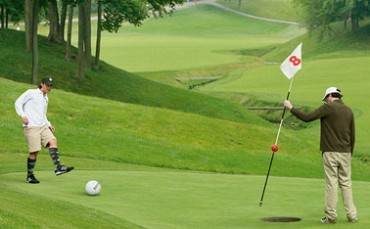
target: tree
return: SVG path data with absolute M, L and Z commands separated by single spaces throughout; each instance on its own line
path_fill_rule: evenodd
M 31 41 L 32 49 L 32 77 L 31 81 L 33 85 L 34 84 L 37 85 L 38 71 L 39 62 L 38 53 L 38 41 L 37 37 L 38 25 L 38 20 L 39 4 L 39 0 L 34 0 L 32 4 L 32 8 L 31 27 L 31 31 L 32 37 L 31 35 L 32 43 Z
M 48 37 L 49 41 L 60 43 L 62 43 L 66 40 L 64 38 L 65 24 L 66 18 L 68 5 L 74 4 L 74 0 L 48 0 L 48 17 L 50 24 L 49 34 Z M 58 7 L 58 2 L 62 5 Z M 59 12 L 59 8 L 60 10 L 60 15 Z
M 113 0 L 109 1 L 103 0 L 98 0 L 98 14 L 97 33 L 96 50 L 95 57 L 94 68 L 99 69 L 100 61 L 100 55 L 101 33 L 102 30 L 106 30 L 110 32 L 117 32 L 121 25 L 123 21 L 127 21 L 135 26 L 139 26 L 144 19 L 148 17 L 148 10 L 145 1 L 140 1 L 130 0 L 126 1 L 118 0 Z M 103 7 L 104 9 L 104 16 L 103 13 Z
M 100 53 L 101 31 L 106 30 L 109 32 L 117 32 L 121 26 L 122 22 L 128 22 L 136 26 L 140 26 L 142 23 L 142 21 L 149 17 L 150 14 L 156 17 L 161 17 L 165 14 L 169 14 L 173 13 L 177 4 L 182 4 L 185 0 L 143 0 L 139 1 L 135 0 L 98 0 L 98 20 L 97 37 L 96 48 L 95 63 L 94 61 L 95 68 L 99 68 L 100 57 Z
M 37 6 L 35 5 L 36 3 L 32 0 L 25 0 L 24 3 L 24 19 L 25 25 L 26 45 L 26 50 L 31 52 L 32 50 L 32 44 L 33 34 L 36 29 L 36 33 L 37 31 L 37 27 L 39 22 L 39 18 L 40 8 L 45 8 L 46 4 L 46 0 L 38 0 L 37 2 Z M 34 13 L 38 13 L 35 16 Z M 17 2 L 19 1 L 14 1 Z M 38 20 L 33 20 L 36 19 Z
M 9 21 L 17 24 L 22 19 L 22 15 L 24 12 L 24 3 L 20 1 L 6 0 L 0 0 L 0 14 L 1 28 L 8 28 Z
M 61 11 L 60 22 L 59 31 L 59 35 L 62 40 L 63 41 L 64 41 L 64 37 L 65 25 L 66 18 L 68 5 L 68 1 L 66 0 L 61 0 L 62 4 Z
M 94 68 L 96 69 L 100 69 L 100 54 L 101 40 L 102 22 L 103 4 L 103 0 L 98 0 L 97 2 L 98 6 L 97 15 L 97 31 L 96 48 L 95 55 Z
M 359 28 L 359 22 L 364 19 L 370 15 L 370 0 L 318 0 L 314 1 L 310 0 L 294 0 L 294 3 L 298 6 L 302 7 L 305 15 L 305 23 L 307 27 L 310 32 L 317 31 L 319 35 L 319 39 L 322 39 L 325 35 L 333 32 L 331 25 L 333 22 L 342 21 L 344 22 L 344 27 L 346 28 L 348 19 L 350 20 L 353 32 L 354 31 Z
M 82 78 L 83 77 L 85 76 L 85 70 L 91 68 L 91 0 L 86 0 L 78 5 L 78 11 L 78 65 L 78 76 Z
M 5 28 L 6 14 L 6 6 L 4 1 L 1 1 L 0 4 L 0 16 L 1 24 L 1 28 Z
M 26 45 L 26 50 L 29 51 L 33 51 L 31 50 L 32 46 L 32 30 L 33 6 L 33 2 L 28 0 L 25 0 L 25 17 L 24 15 L 25 27 Z
M 48 0 L 48 16 L 50 25 L 49 30 L 48 40 L 51 41 L 59 43 L 63 41 L 63 37 L 61 37 L 60 30 L 59 14 L 58 9 L 57 0 Z
M 65 57 L 68 62 L 71 58 L 72 54 L 71 50 L 72 48 L 71 42 L 72 38 L 72 32 L 73 18 L 74 6 L 75 8 L 74 3 L 70 3 L 68 7 L 68 23 L 67 34 L 66 51 L 66 55 Z
M 343 5 L 344 11 L 347 15 L 348 14 L 351 21 L 352 30 L 354 31 L 358 29 L 359 27 L 359 22 L 364 19 L 370 15 L 370 0 L 349 0 L 345 1 L 344 7 Z

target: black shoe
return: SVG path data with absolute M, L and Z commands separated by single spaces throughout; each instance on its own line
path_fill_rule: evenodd
M 62 165 L 58 165 L 56 169 L 55 167 L 55 174 L 58 175 L 56 176 L 61 175 L 65 173 L 69 172 L 75 168 L 73 167 L 69 167 Z
M 348 219 L 348 222 L 353 223 L 355 223 L 359 220 L 356 218 L 352 218 L 354 219 Z
M 322 223 L 329 224 L 335 224 L 336 222 L 336 220 L 332 220 L 327 217 L 325 217 L 320 220 Z
M 32 175 L 28 175 L 26 179 L 26 182 L 33 184 L 37 184 L 41 182 L 35 178 L 34 174 L 30 174 Z

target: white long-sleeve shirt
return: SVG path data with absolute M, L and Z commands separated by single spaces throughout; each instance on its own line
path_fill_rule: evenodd
M 15 103 L 15 107 L 17 114 L 21 117 L 27 117 L 29 121 L 27 127 L 37 127 L 46 125 L 48 127 L 52 125 L 48 120 L 46 114 L 47 114 L 48 100 L 48 96 L 43 94 L 43 92 L 39 89 L 30 89 L 25 92 L 17 99 Z M 24 123 L 23 126 L 27 126 Z

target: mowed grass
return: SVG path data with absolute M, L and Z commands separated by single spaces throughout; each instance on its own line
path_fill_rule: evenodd
M 298 72 L 294 80 L 290 98 L 294 105 L 301 107 L 308 106 L 311 110 L 322 104 L 321 100 L 327 87 L 336 86 L 341 89 L 344 95 L 343 99 L 353 110 L 356 116 L 357 132 L 355 155 L 369 155 L 368 131 L 370 127 L 370 124 L 365 114 L 370 112 L 370 105 L 367 96 L 370 83 L 368 79 L 370 58 L 366 57 L 360 57 L 356 58 L 346 58 L 324 59 L 317 60 L 313 59 L 303 60 L 303 66 L 302 71 Z M 246 69 L 243 71 L 234 72 L 228 79 L 222 80 L 207 86 L 201 90 L 217 92 L 242 93 L 253 95 L 261 99 L 275 103 L 278 102 L 282 103 L 286 96 L 290 82 L 280 71 L 279 65 L 273 65 Z M 315 128 L 311 133 L 318 132 Z M 303 56 L 305 50 L 303 45 Z
M 5 108 L 1 117 L 1 149 L 0 185 L 4 193 L 1 197 L 1 226 L 5 228 L 90 228 L 92 224 L 96 228 L 134 228 L 138 227 L 153 228 L 244 228 L 247 224 L 251 228 L 274 228 L 276 224 L 263 222 L 261 218 L 283 216 L 302 218 L 302 222 L 287 224 L 289 228 L 322 227 L 318 220 L 322 215 L 323 185 L 320 155 L 311 151 L 318 146 L 312 139 L 303 139 L 287 131 L 281 142 L 281 148 L 275 159 L 263 207 L 258 206 L 267 167 L 271 155 L 269 147 L 276 129 L 250 124 L 242 124 L 173 111 L 121 103 L 54 90 L 50 95 L 49 118 L 57 128 L 61 162 L 77 167 L 71 173 L 58 177 L 54 176 L 52 162 L 44 149 L 38 159 L 36 174 L 42 183 L 34 186 L 25 183 L 25 159 L 27 154 L 19 119 L 12 111 L 14 96 L 29 86 L 1 79 L 2 91 L 6 96 L 1 105 Z M 355 182 L 355 198 L 358 202 L 359 217 L 365 218 L 356 227 L 367 226 L 366 214 L 370 210 L 366 207 L 368 182 Z M 84 184 L 91 179 L 99 180 L 103 187 L 101 196 L 91 197 L 84 195 Z M 355 160 L 355 178 L 366 180 L 369 176 L 369 168 Z M 276 178 L 280 175 L 308 177 L 321 179 Z M 347 225 L 342 211 L 339 227 L 344 229 Z M 260 176 L 215 173 L 211 172 L 259 174 Z M 58 212 L 58 216 L 45 217 L 50 212 Z M 203 170 L 206 172 L 192 172 L 196 170 Z M 295 147 L 303 149 L 296 152 Z M 285 143 L 294 142 L 294 146 Z
M 54 89 L 50 95 L 49 118 L 57 128 L 57 135 L 59 142 L 59 146 L 64 155 L 79 158 L 88 158 L 153 166 L 195 170 L 212 171 L 232 173 L 264 174 L 266 169 L 264 165 L 269 160 L 271 137 L 275 132 L 274 125 L 265 122 L 243 123 L 230 121 L 158 108 L 128 104 L 73 94 Z M 14 101 L 20 93 L 26 89 L 27 85 L 19 84 L 0 78 L 3 95 L 2 106 L 5 112 L 0 121 L 3 130 L 0 135 L 3 140 L 1 144 L 2 151 L 7 155 L 11 153 L 23 153 L 26 149 L 20 121 L 14 112 Z M 298 175 L 293 168 L 302 167 L 296 163 L 290 163 L 291 167 L 283 168 L 277 173 L 281 175 L 305 176 L 306 172 L 302 170 Z M 23 166 L 13 166 L 14 159 L 6 156 L 3 160 L 2 173 L 11 171 L 16 168 L 23 170 Z M 288 135 L 282 141 L 292 141 L 303 144 L 304 141 L 293 135 Z M 296 162 L 299 157 L 291 155 L 286 155 L 280 159 Z M 307 168 L 320 165 L 311 161 L 304 161 Z M 316 177 L 321 173 L 317 170 L 316 173 L 311 173 L 310 177 Z M 320 156 L 313 154 L 308 158 Z M 287 149 L 296 147 L 287 145 Z M 5 141 L 9 135 L 13 137 Z M 317 146 L 309 144 L 309 148 Z M 297 153 L 300 155 L 306 151 Z
M 264 22 L 233 14 L 220 8 L 206 4 L 200 4 L 178 10 L 173 15 L 158 19 L 152 19 L 144 22 L 142 26 L 136 27 L 124 24 L 118 33 L 104 33 L 102 58 L 111 64 L 131 72 L 149 72 L 192 69 L 197 68 L 212 67 L 234 63 L 242 63 L 256 61 L 256 57 L 241 56 L 232 52 L 245 49 L 253 49 L 280 44 L 289 40 L 304 32 L 304 30 L 296 26 Z
M 139 96 L 128 103 L 80 95 L 56 89 L 50 95 L 49 118 L 56 126 L 62 162 L 76 167 L 75 171 L 59 177 L 54 176 L 52 163 L 46 150 L 41 152 L 35 173 L 42 183 L 33 187 L 24 182 L 25 176 L 26 149 L 19 117 L 15 115 L 13 103 L 17 96 L 30 86 L 0 79 L 1 94 L 0 141 L 0 228 L 217 228 L 325 228 L 318 220 L 323 216 L 324 186 L 321 156 L 318 150 L 318 125 L 314 124 L 303 130 L 297 131 L 284 128 L 279 143 L 280 149 L 275 157 L 263 207 L 258 206 L 268 164 L 271 156 L 270 147 L 274 141 L 278 125 L 266 122 L 247 112 L 243 118 L 232 118 L 195 112 L 200 106 L 189 107 L 189 103 L 184 104 L 176 98 L 177 92 L 161 93 L 151 90 L 153 101 L 146 96 Z M 279 103 L 285 97 L 289 82 L 280 73 L 277 66 L 265 66 L 231 72 L 223 82 L 225 87 L 220 84 L 202 89 L 205 93 L 251 95 L 267 102 Z M 368 228 L 370 223 L 367 219 L 369 214 L 368 195 L 370 171 L 365 159 L 355 157 L 353 161 L 354 195 L 359 214 L 360 223 L 347 224 L 341 202 L 339 206 L 339 220 L 335 228 Z M 307 88 L 299 86 L 306 64 L 294 82 L 292 98 L 311 106 L 317 105 L 314 101 L 317 97 L 321 98 L 323 89 L 311 86 Z M 91 179 L 99 180 L 103 188 L 100 197 L 91 197 L 84 195 L 84 184 Z M 301 217 L 300 223 L 262 223 L 261 217 Z M 177 26 L 169 25 L 160 36 L 146 34 L 142 44 L 150 42 L 152 38 L 161 38 L 168 42 L 175 32 L 167 31 Z M 155 108 L 156 97 L 164 99 L 170 96 L 183 109 L 169 109 L 160 102 Z M 143 90 L 158 87 L 138 77 L 141 86 L 135 87 L 134 80 L 130 81 L 133 88 Z M 239 87 L 227 88 L 227 84 L 239 80 L 245 73 L 247 77 L 254 76 L 248 81 L 239 81 Z M 105 87 L 118 88 L 124 84 L 101 84 L 100 93 Z M 160 58 L 162 49 L 147 49 L 151 52 L 156 51 L 155 57 Z M 231 45 L 222 50 L 221 36 L 218 50 L 229 52 Z M 356 116 L 360 117 L 363 107 L 355 107 Z M 254 42 L 248 48 L 261 48 L 253 37 Z M 172 62 L 176 63 L 176 58 L 170 58 L 165 66 L 171 66 Z M 143 71 L 156 71 L 141 63 Z M 271 33 L 271 41 L 265 44 L 271 48 L 275 42 Z M 287 53 L 278 57 L 283 60 L 292 50 L 287 48 Z M 220 110 L 225 110 L 224 103 L 216 102 Z M 300 97 L 295 97 L 297 84 L 301 92 Z M 366 98 L 366 89 L 356 91 Z M 87 79 L 100 77 L 90 72 Z M 196 60 L 200 63 L 193 66 L 212 66 Z M 113 71 L 108 66 L 104 65 L 106 73 Z M 330 61 L 320 65 L 320 59 L 317 66 L 326 67 Z M 118 77 L 123 76 L 121 71 L 114 71 Z M 270 85 L 263 88 L 264 82 L 274 82 Z M 312 88 L 318 91 L 311 99 Z M 169 68 L 163 68 L 159 74 L 164 73 Z M 9 68 L 7 74 L 16 74 Z M 292 31 L 287 27 L 279 31 Z M 135 75 L 125 75 L 133 80 Z M 91 82 L 91 92 L 96 89 Z M 250 89 L 244 91 L 242 84 Z M 156 27 L 157 32 L 164 27 Z M 74 84 L 68 81 L 64 84 Z
M 226 5 L 233 9 L 237 9 L 241 11 L 241 12 L 245 12 L 252 15 L 257 16 L 275 19 L 286 20 L 298 22 L 303 22 L 302 11 L 294 7 L 291 0 L 240 0 L 241 4 L 239 9 L 239 1 L 231 1 L 227 2 L 220 0 L 216 0 L 220 4 Z
M 272 228 L 280 227 L 289 228 L 323 228 L 328 226 L 321 224 L 319 220 L 322 214 L 324 183 L 322 179 L 289 178 L 271 177 L 268 189 L 266 193 L 263 206 L 259 207 L 259 202 L 264 176 L 254 176 L 159 170 L 148 169 L 139 171 L 126 170 L 118 171 L 93 171 L 77 170 L 71 173 L 56 178 L 51 171 L 39 172 L 38 177 L 44 182 L 39 185 L 30 185 L 23 183 L 24 175 L 19 173 L 13 173 L 0 176 L 2 191 L 1 216 L 7 215 L 17 219 L 25 217 L 26 221 L 15 221 L 8 224 L 15 226 L 10 228 L 37 228 L 41 224 L 41 228 L 47 228 L 50 224 L 54 228 L 124 228 L 135 228 L 139 226 L 146 228 Z M 338 214 L 339 218 L 335 228 L 366 228 L 370 226 L 370 221 L 367 216 L 370 212 L 367 191 L 370 187 L 369 182 L 353 182 L 354 196 L 359 214 L 360 221 L 355 224 L 348 224 L 340 200 Z M 84 192 L 84 183 L 91 179 L 100 180 L 103 190 L 99 196 L 87 196 Z M 302 220 L 298 222 L 283 223 L 265 222 L 260 220 L 269 217 L 295 217 Z M 47 214 L 45 210 L 55 213 L 36 221 L 22 215 L 26 214 L 38 218 L 35 211 L 27 212 L 33 205 L 40 206 L 39 214 Z M 16 205 L 23 205 L 23 200 L 29 205 L 21 212 Z M 9 197 L 17 197 L 16 203 Z M 61 224 L 55 226 L 55 221 Z

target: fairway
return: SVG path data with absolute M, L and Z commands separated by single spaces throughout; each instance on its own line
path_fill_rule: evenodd
M 51 171 L 38 172 L 38 178 L 43 182 L 39 185 L 30 185 L 24 182 L 24 173 L 16 173 L 4 174 L 0 176 L 0 184 L 9 190 L 22 193 L 30 197 L 35 196 L 54 200 L 58 202 L 69 203 L 115 216 L 146 228 L 274 228 L 279 225 L 285 228 L 320 228 L 324 226 L 318 221 L 322 215 L 324 184 L 323 180 L 315 179 L 271 177 L 265 197 L 263 206 L 259 208 L 259 200 L 265 176 L 258 176 L 236 175 L 158 170 L 152 171 L 99 171 L 77 170 L 57 178 Z M 350 228 L 367 228 L 370 224 L 370 220 L 364 217 L 369 211 L 367 190 L 370 190 L 370 184 L 366 182 L 354 182 L 355 199 L 359 213 L 360 222 Z M 94 197 L 86 195 L 84 191 L 84 184 L 91 179 L 97 179 L 102 184 L 102 191 L 100 195 Z M 280 223 L 264 222 L 260 219 L 267 217 L 295 217 L 300 218 L 301 222 Z M 339 218 L 336 228 L 347 228 L 348 224 L 340 203 Z
M 238 9 L 238 1 L 200 0 L 177 9 L 174 14 L 145 20 L 139 28 L 125 22 L 116 33 L 102 32 L 100 68 L 87 70 L 84 78 L 77 77 L 78 50 L 74 49 L 76 57 L 70 61 L 65 60 L 65 45 L 48 41 L 49 26 L 39 25 L 39 76 L 52 75 L 56 83 L 50 95 L 47 117 L 56 128 L 61 164 L 76 167 L 72 172 L 56 177 L 48 149 L 41 149 L 34 172 L 40 184 L 32 185 L 25 182 L 26 174 L 27 145 L 23 134 L 22 121 L 13 108 L 15 100 L 23 91 L 36 86 L 29 83 L 31 71 L 31 56 L 24 48 L 24 23 L 20 24 L 20 31 L 0 29 L 0 58 L 2 65 L 0 72 L 0 130 L 0 229 L 133 229 L 137 228 L 158 229 L 271 229 L 279 228 L 298 229 L 370 229 L 370 178 L 369 123 L 370 104 L 369 95 L 370 29 L 369 18 L 358 33 L 343 32 L 320 43 L 308 34 L 304 26 L 247 18 L 246 13 L 265 18 L 287 20 L 303 23 L 303 14 L 294 7 L 291 0 L 243 0 L 237 14 L 222 5 L 227 4 L 233 9 Z M 325 181 L 319 144 L 320 122 L 302 123 L 287 111 L 279 141 L 279 150 L 273 162 L 262 206 L 260 201 L 271 156 L 271 147 L 278 131 L 282 108 L 290 82 L 280 70 L 280 65 L 296 46 L 302 42 L 302 69 L 296 74 L 290 96 L 292 103 L 302 110 L 311 110 L 322 104 L 321 97 L 328 86 L 336 86 L 342 90 L 344 103 L 354 110 L 356 126 L 356 141 L 352 164 L 353 199 L 357 209 L 359 222 L 348 224 L 339 189 L 338 220 L 336 225 L 324 225 L 319 220 L 324 217 Z M 85 193 L 85 183 L 96 179 L 102 186 L 100 196 L 90 196 Z M 301 219 L 296 222 L 264 222 L 262 218 L 291 217 Z M 97 20 L 92 20 L 92 55 L 95 56 Z M 73 22 L 72 45 L 78 46 L 78 24 Z M 274 107 L 266 111 L 258 107 Z
M 193 6 L 177 10 L 174 15 L 158 19 L 152 19 L 144 22 L 142 26 L 136 27 L 126 24 L 116 33 L 104 33 L 102 59 L 113 65 L 132 72 L 150 72 L 188 69 L 223 65 L 233 63 L 242 63 L 254 61 L 255 57 L 236 55 L 233 51 L 237 50 L 263 48 L 283 43 L 305 32 L 305 29 L 295 26 L 256 20 L 231 13 L 221 8 L 206 4 L 198 4 Z

